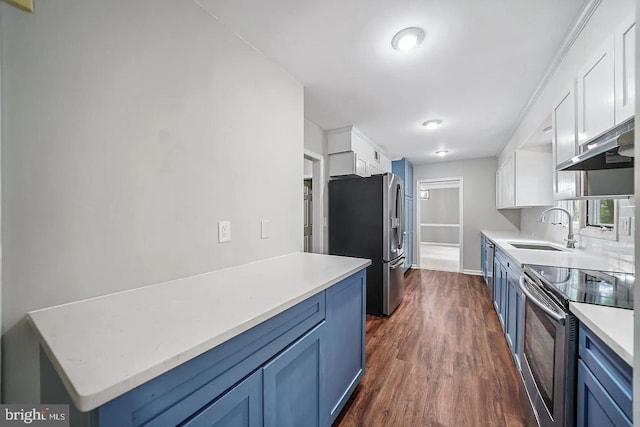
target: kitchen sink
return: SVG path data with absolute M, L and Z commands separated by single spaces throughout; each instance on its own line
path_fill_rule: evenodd
M 508 242 L 514 247 L 520 249 L 540 250 L 549 251 L 561 251 L 563 250 L 552 246 L 541 244 L 524 243 L 520 243 Z

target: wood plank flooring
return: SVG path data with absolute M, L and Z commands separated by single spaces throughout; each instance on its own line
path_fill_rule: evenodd
M 426 270 L 413 270 L 405 276 L 406 294 L 401 306 L 388 319 L 367 315 L 366 372 L 361 383 L 333 426 L 524 426 L 524 420 L 518 397 L 521 383 L 486 287 L 481 277 L 454 273 Z

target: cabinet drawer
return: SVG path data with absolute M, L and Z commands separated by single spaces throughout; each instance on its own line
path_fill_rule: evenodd
M 578 393 L 577 427 L 631 427 L 632 423 L 616 403 L 582 360 L 578 361 Z
M 177 425 L 229 389 L 314 326 L 323 321 L 325 317 L 325 292 L 320 292 L 297 305 L 162 375 L 109 402 L 98 409 L 98 418 L 100 426 L 158 426 Z
M 586 366 L 606 391 L 613 399 L 628 418 L 632 420 L 632 368 L 616 354 L 590 330 L 584 325 L 580 323 L 579 338 L 579 353 L 580 357 Z

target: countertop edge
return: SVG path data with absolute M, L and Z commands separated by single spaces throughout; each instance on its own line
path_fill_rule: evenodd
M 570 311 L 596 335 L 600 339 L 628 364 L 633 367 L 634 356 L 620 343 L 609 334 L 595 321 L 586 313 L 582 311 L 581 306 L 584 304 L 580 303 L 570 302 Z M 612 310 L 627 310 L 623 309 L 619 309 L 608 307 Z
M 216 336 L 162 362 L 149 367 L 112 386 L 93 392 L 79 392 L 60 364 L 41 332 L 31 314 L 42 310 L 37 310 L 27 313 L 26 317 L 27 321 L 35 332 L 40 343 L 62 381 L 73 402 L 81 412 L 91 411 L 108 402 L 161 375 L 188 361 L 245 332 L 255 326 L 281 313 L 312 296 L 327 289 L 344 279 L 366 268 L 371 264 L 371 260 L 362 259 L 360 263 L 327 281 L 292 298 Z

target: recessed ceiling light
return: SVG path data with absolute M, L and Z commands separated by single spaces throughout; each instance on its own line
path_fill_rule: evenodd
M 441 156 L 445 156 L 448 152 L 448 150 L 439 150 L 435 152 L 436 155 Z
M 417 46 L 423 41 L 425 34 L 423 30 L 419 28 L 415 27 L 410 27 L 402 30 L 397 33 L 393 38 L 391 44 L 395 49 L 403 51 L 407 51 L 412 49 Z
M 543 133 L 550 133 L 552 130 L 552 126 L 549 126 L 543 129 Z
M 438 119 L 433 119 L 435 120 L 430 120 L 423 122 L 423 126 L 430 130 L 436 129 L 441 123 L 442 125 L 442 120 Z

